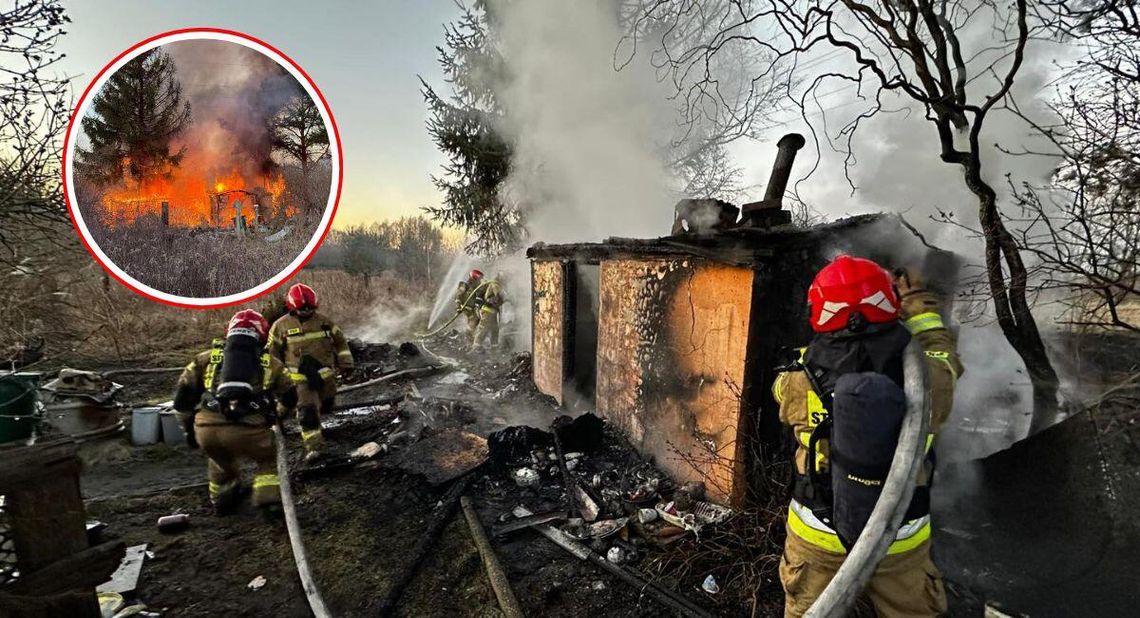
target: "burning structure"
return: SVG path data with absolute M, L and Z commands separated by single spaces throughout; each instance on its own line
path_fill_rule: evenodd
M 784 136 L 764 200 L 737 207 L 717 200 L 684 200 L 677 205 L 672 235 L 654 239 L 611 238 L 599 243 L 535 245 L 526 253 L 532 261 L 533 378 L 539 390 L 564 404 L 591 408 L 623 431 L 636 448 L 680 481 L 704 480 L 711 499 L 740 507 L 757 481 L 750 473 L 766 454 L 780 448 L 782 432 L 776 404 L 768 393 L 785 350 L 806 344 L 810 338 L 805 299 L 812 275 L 838 252 L 864 256 L 890 267 L 924 263 L 931 250 L 895 216 L 865 215 L 813 227 L 794 226 L 781 201 L 797 150 L 805 144 L 801 135 Z
M 286 190 L 286 161 L 275 155 L 275 128 L 283 109 L 293 101 L 309 97 L 297 80 L 272 59 L 255 50 L 234 43 L 212 40 L 196 40 L 168 43 L 160 49 L 172 60 L 175 70 L 169 77 L 173 91 L 184 94 L 189 121 L 169 138 L 170 160 L 161 166 L 145 167 L 146 174 L 130 174 L 133 155 L 119 153 L 122 173 L 112 174 L 114 182 L 107 184 L 99 174 L 92 174 L 91 204 L 83 204 L 108 228 L 133 224 L 141 218 L 161 219 L 163 224 L 180 227 L 237 227 L 242 216 L 249 227 L 295 214 L 296 187 Z M 91 162 L 110 157 L 93 149 L 85 155 Z M 108 124 L 95 113 L 94 103 L 87 116 Z

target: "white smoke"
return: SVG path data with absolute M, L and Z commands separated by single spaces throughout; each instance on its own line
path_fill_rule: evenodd
M 967 259 L 963 275 L 981 274 L 984 263 L 982 241 L 964 228 L 978 230 L 978 199 L 966 188 L 961 167 L 941 161 L 937 130 L 917 106 L 891 94 L 883 97 L 883 108 L 887 110 L 863 122 L 851 145 L 854 161 L 845 171 L 846 152 L 839 152 L 826 140 L 871 104 L 857 98 L 854 87 L 823 100 L 824 114 L 809 114 L 807 121 L 795 117 L 764 136 L 772 141 L 788 130 L 802 131 L 809 139 L 794 174 L 793 188 L 812 209 L 830 219 L 855 214 L 884 211 L 901 213 L 932 243 Z M 1028 435 L 1033 407 L 1032 389 L 1023 363 L 994 322 L 991 302 L 967 303 L 966 298 L 985 298 L 988 290 L 977 287 L 963 291 L 955 307 L 959 325 L 959 352 L 967 371 L 957 385 L 954 411 L 941 439 L 949 459 L 970 459 L 1001 450 Z M 983 178 L 996 190 L 1002 212 L 1017 215 L 1008 182 L 1039 184 L 1053 173 L 1061 158 L 1023 119 L 999 106 L 986 118 L 981 135 Z M 1053 118 L 1046 105 L 1057 70 L 1054 60 L 1061 52 L 1058 45 L 1032 40 L 1010 94 L 1023 114 L 1047 126 Z M 987 27 L 960 33 L 965 49 L 989 48 L 993 34 Z M 995 79 L 983 74 L 968 85 L 971 99 L 996 91 Z M 982 67 L 995 60 L 998 76 L 1013 59 L 996 60 L 997 48 L 973 60 L 971 66 Z M 1053 309 L 1041 303 L 1034 311 L 1047 336 Z M 767 176 L 768 160 L 755 167 L 755 179 Z M 820 142 L 818 160 L 812 144 L 812 127 Z M 843 82 L 826 82 L 821 91 L 832 91 Z M 839 140 L 834 143 L 840 151 L 848 145 Z M 807 179 L 801 178 L 818 163 L 818 167 Z M 1018 222 L 1008 223 L 1016 235 Z M 818 71 L 834 69 L 824 65 Z M 1028 151 L 1036 155 L 1013 154 Z
M 644 62 L 636 62 L 618 72 L 615 67 L 615 50 L 621 38 L 616 3 L 604 0 L 505 2 L 501 7 L 500 37 L 509 80 L 495 89 L 506 115 L 503 131 L 513 145 L 512 171 L 504 198 L 530 206 L 529 238 L 549 242 L 598 241 L 610 236 L 654 236 L 667 234 L 672 220 L 671 206 L 676 200 L 676 182 L 662 157 L 677 117 L 667 99 L 669 92 Z

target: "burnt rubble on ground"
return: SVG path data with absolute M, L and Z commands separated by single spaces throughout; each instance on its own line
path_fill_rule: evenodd
M 508 535 L 537 523 L 548 523 L 616 563 L 635 563 L 656 547 L 660 547 L 724 521 L 732 511 L 704 500 L 704 485 L 698 482 L 679 486 L 636 452 L 618 431 L 590 412 L 571 419 L 549 398 L 537 392 L 530 381 L 530 354 L 497 355 L 474 362 L 464 362 L 447 374 L 392 385 L 387 391 L 397 390 L 396 402 L 351 409 L 326 425 L 326 430 L 360 438 L 368 433 L 349 429 L 353 422 L 372 424 L 374 435 L 345 457 L 351 462 L 375 458 L 378 465 L 398 467 L 424 477 L 432 486 L 452 480 L 486 463 L 474 487 L 496 514 L 494 532 Z M 373 363 L 399 356 L 394 346 L 357 345 Z M 530 424 L 507 424 L 509 407 L 531 407 Z M 515 510 L 520 506 L 533 515 L 515 525 Z

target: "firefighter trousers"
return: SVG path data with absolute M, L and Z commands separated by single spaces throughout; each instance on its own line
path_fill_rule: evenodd
M 330 376 L 324 380 L 324 386 L 319 389 L 314 389 L 305 381 L 297 382 L 296 387 L 298 399 L 297 408 L 298 422 L 300 426 L 303 444 L 306 450 L 312 452 L 320 449 L 324 442 L 321 426 L 321 417 L 332 413 L 337 387 L 335 378 Z
M 199 446 L 209 459 L 207 472 L 211 501 L 216 504 L 232 498 L 240 491 L 241 477 L 241 465 L 243 461 L 252 461 L 256 467 L 252 484 L 254 504 L 259 506 L 280 503 L 279 484 L 276 467 L 276 451 L 271 429 L 267 427 L 237 424 L 212 424 L 195 426 L 195 433 Z
M 478 323 L 474 331 L 473 338 L 473 346 L 477 347 L 482 345 L 486 338 L 489 345 L 494 346 L 498 345 L 499 335 L 499 310 L 489 307 L 482 307 L 478 314 Z
M 881 561 L 865 590 L 880 618 L 913 618 L 937 616 L 947 611 L 946 598 L 941 575 L 930 558 L 930 540 L 912 549 L 898 554 L 888 555 Z M 805 541 L 789 529 L 784 552 L 780 560 L 779 573 L 785 593 L 785 617 L 798 617 L 803 615 L 824 590 L 843 562 L 845 555 L 827 551 Z

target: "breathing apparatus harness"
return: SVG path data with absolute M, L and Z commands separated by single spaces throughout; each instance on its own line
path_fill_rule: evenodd
M 797 440 L 806 447 L 806 473 L 794 472 L 793 498 L 836 532 L 848 550 L 862 529 L 877 498 L 896 446 L 902 416 L 905 412 L 905 397 L 902 393 L 902 351 L 910 340 L 910 333 L 899 323 L 863 325 L 856 330 L 817 336 L 809 347 L 799 349 L 799 357 L 777 371 L 803 371 L 812 389 L 808 395 L 809 437 L 797 436 Z M 915 519 L 929 513 L 929 487 L 917 487 L 904 521 Z M 829 442 L 828 469 L 820 470 L 819 447 L 822 440 Z
M 272 379 L 270 356 L 256 338 L 245 336 L 230 336 L 223 340 L 214 340 L 208 364 L 205 369 L 203 384 L 205 391 L 202 396 L 202 407 L 209 411 L 221 414 L 230 422 L 239 423 L 249 415 L 260 415 L 271 423 L 276 421 L 275 402 L 271 389 Z

